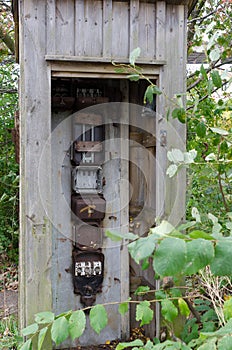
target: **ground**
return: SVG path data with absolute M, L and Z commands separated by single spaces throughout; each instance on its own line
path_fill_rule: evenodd
M 8 264 L 7 263 L 3 264 L 0 264 L 0 318 L 8 316 L 12 314 L 17 314 L 18 310 L 18 276 L 17 269 L 16 265 L 12 264 Z

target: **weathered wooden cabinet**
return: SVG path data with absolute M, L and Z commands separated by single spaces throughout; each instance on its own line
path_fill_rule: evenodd
M 104 270 L 98 270 L 103 257 L 91 261 L 103 278 L 101 287 L 95 294 L 96 303 L 107 303 L 126 300 L 139 284 L 148 283 L 156 288 L 152 271 L 143 272 L 131 261 L 131 270 L 126 245 L 114 245 L 103 233 L 108 229 L 126 232 L 130 229 L 142 235 L 153 225 L 156 217 L 164 218 L 175 224 L 183 220 L 185 205 L 185 178 L 183 173 L 171 180 L 166 178 L 167 150 L 173 147 L 185 148 L 185 126 L 177 121 L 166 118 L 168 109 L 173 107 L 168 99 L 185 91 L 186 37 L 186 4 L 184 0 L 155 1 L 73 0 L 22 0 L 18 3 L 19 25 L 19 57 L 21 70 L 20 87 L 21 178 L 20 191 L 20 293 L 19 303 L 21 327 L 31 323 L 36 312 L 52 309 L 56 314 L 71 309 L 82 308 L 80 292 L 74 293 L 73 274 L 80 277 L 84 268 L 91 266 L 81 261 L 78 254 L 74 256 L 76 269 L 73 273 L 73 252 L 81 241 L 83 246 L 97 245 L 104 258 Z M 128 81 L 127 74 L 117 73 L 111 61 L 128 63 L 130 52 L 137 47 L 142 48 L 138 63 L 142 68 L 144 75 L 154 81 L 165 94 L 155 97 L 151 115 L 144 116 L 143 97 L 147 84 L 144 80 L 134 83 Z M 80 212 L 85 213 L 83 221 L 88 226 L 80 227 L 73 215 L 73 208 L 79 208 L 79 188 L 92 186 L 85 178 L 93 169 L 88 168 L 92 163 L 101 167 L 103 186 L 100 196 L 104 197 L 106 209 L 101 219 L 91 216 L 98 204 L 94 203 L 81 206 Z M 127 338 L 131 326 L 136 326 L 130 315 L 121 316 L 117 311 L 117 305 L 108 306 L 109 323 L 99 337 L 89 328 L 73 346 L 80 344 L 98 344 L 110 339 Z M 151 336 L 157 335 L 159 324 L 159 312 L 157 307 L 155 320 L 148 330 Z M 97 125 L 103 125 L 101 140 L 103 146 L 97 146 L 95 137 Z M 82 147 L 97 147 L 88 158 Z M 73 167 L 77 174 L 82 174 L 72 187 Z M 88 240 L 89 230 L 93 233 L 92 244 Z M 98 162 L 96 154 L 101 151 L 103 157 Z M 85 154 L 78 163 L 79 152 Z M 75 158 L 71 155 L 74 141 Z M 104 121 L 96 123 L 98 116 Z M 68 347 L 71 343 L 67 341 L 63 347 Z M 85 168 L 78 168 L 82 161 Z M 83 125 L 88 125 L 88 129 L 83 130 Z M 99 102 L 108 102 L 104 106 Z

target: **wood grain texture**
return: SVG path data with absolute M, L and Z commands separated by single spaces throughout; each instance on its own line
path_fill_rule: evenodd
M 41 194 L 40 182 L 41 178 L 47 178 L 43 184 L 44 200 L 51 203 L 51 184 L 50 179 L 51 163 L 49 147 L 44 159 L 40 159 L 50 133 L 50 75 L 44 58 L 46 42 L 46 21 L 45 2 L 33 0 L 20 2 L 20 66 L 21 70 L 20 89 L 21 136 L 20 171 L 20 246 L 20 291 L 19 304 L 20 326 L 24 327 L 34 321 L 34 314 L 40 311 L 52 309 L 52 289 L 50 276 L 51 268 L 51 225 L 48 218 L 49 214 L 45 209 Z M 48 348 L 52 345 L 47 344 Z

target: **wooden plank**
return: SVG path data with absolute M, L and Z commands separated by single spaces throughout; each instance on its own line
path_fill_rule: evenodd
M 88 77 L 90 73 L 100 77 L 104 74 L 112 74 L 116 78 L 126 77 L 128 73 L 120 74 L 115 72 L 115 67 L 111 64 L 95 63 L 69 62 L 64 62 L 52 62 L 51 67 L 53 77 L 54 76 L 62 76 L 63 73 L 65 77 L 70 72 L 70 76 L 74 76 L 78 77 L 78 73 L 84 73 Z M 141 65 L 142 72 L 147 76 L 151 76 L 155 79 L 157 75 L 158 75 L 160 71 L 158 67 L 154 67 L 150 65 Z
M 155 57 L 155 52 L 156 46 L 155 48 L 156 32 L 156 27 L 155 23 L 156 19 L 156 10 L 155 3 L 148 3 L 144 2 L 146 3 L 140 3 L 139 26 L 139 43 L 138 45 L 141 49 L 141 58 L 139 59 L 149 59 L 154 61 Z M 165 44 L 164 42 L 163 45 Z
M 46 55 L 45 58 L 48 61 L 60 61 L 73 62 L 71 61 L 80 62 L 94 62 L 99 63 L 97 62 L 107 63 L 111 63 L 112 65 L 112 59 L 104 57 L 77 56 L 65 55 Z M 138 65 L 143 65 L 143 64 L 155 66 L 165 65 L 167 62 L 163 60 L 159 60 L 147 58 L 141 59 L 139 57 L 137 61 L 136 61 Z M 116 63 L 123 63 L 128 64 L 129 62 L 128 56 L 124 58 L 120 57 L 114 56 L 113 61 Z
M 172 5 L 167 5 L 166 39 L 169 44 L 166 49 L 167 51 L 167 56 L 168 64 L 166 68 L 166 77 L 172 76 L 173 84 L 166 84 L 166 90 L 170 98 L 173 98 L 175 95 L 186 91 L 185 82 L 186 84 L 186 11 L 185 6 L 181 5 L 176 6 Z M 177 176 L 171 179 L 167 177 L 166 188 L 165 210 L 168 219 L 172 224 L 176 225 L 185 217 L 185 203 L 186 185 L 185 170 L 179 172 Z M 168 125 L 167 136 L 167 148 L 178 148 L 185 151 L 186 139 L 186 125 L 172 119 Z M 172 104 L 170 107 L 173 108 Z
M 85 42 L 85 55 L 88 56 L 101 57 L 102 55 L 103 48 L 102 47 L 102 39 L 103 33 L 102 35 L 103 27 L 102 29 L 103 23 L 102 19 L 103 15 L 102 6 L 102 1 L 96 0 L 92 1 L 86 1 L 85 4 L 85 25 L 84 27 L 85 31 L 85 35 L 84 39 L 82 38 Z
M 106 58 L 111 58 L 112 56 L 112 0 L 103 0 L 103 24 L 103 57 Z
M 34 321 L 34 314 L 41 311 L 52 309 L 52 292 L 50 275 L 52 254 L 51 249 L 51 223 L 49 219 L 50 212 L 45 210 L 43 200 L 50 202 L 51 198 L 51 179 L 50 175 L 51 165 L 49 146 L 44 158 L 40 159 L 50 134 L 50 77 L 44 57 L 46 48 L 46 33 L 45 21 L 46 15 L 45 8 L 47 3 L 34 0 L 26 0 L 20 3 L 20 53 L 21 67 L 20 92 L 20 110 L 21 116 L 20 120 L 21 136 L 20 144 L 21 152 L 20 157 L 21 161 L 20 167 L 21 171 L 20 182 L 20 274 L 20 295 L 19 302 L 20 326 L 24 327 Z M 43 184 L 41 193 L 41 182 L 44 178 Z M 51 344 L 46 344 L 47 348 L 51 348 Z
M 80 1 L 76 0 L 76 19 L 75 28 L 76 32 L 75 45 L 75 51 L 77 56 L 87 56 L 102 57 L 102 11 L 102 2 L 94 0 L 95 1 Z
M 102 116 L 97 114 L 90 113 L 86 113 L 78 112 L 77 113 L 74 118 L 74 122 L 77 123 L 84 124 L 97 125 L 101 125 L 102 123 Z
M 75 150 L 78 152 L 98 152 L 102 151 L 102 144 L 101 142 L 93 141 L 79 141 L 75 143 Z
M 155 150 L 154 143 L 156 134 L 155 113 L 143 118 L 141 116 L 143 110 L 142 106 L 132 106 L 130 116 L 130 130 L 132 130 L 130 134 L 130 183 L 132 190 L 130 197 L 130 230 L 141 236 L 147 233 L 150 227 L 154 224 L 156 208 L 155 207 L 156 167 Z M 130 267 L 131 297 L 135 300 L 140 300 L 133 293 L 138 285 L 149 285 L 151 289 L 155 289 L 154 278 L 154 272 L 151 264 L 146 271 L 143 271 L 140 265 L 137 264 L 130 258 Z M 151 324 L 144 327 L 146 336 L 155 337 L 156 323 L 154 319 Z M 136 309 L 133 304 L 131 307 L 131 329 L 139 326 L 135 319 Z M 132 99 L 139 100 L 138 92 L 132 84 L 133 90 L 129 92 Z M 152 307 L 155 311 L 155 306 L 153 303 Z M 145 145 L 153 147 L 145 148 Z
M 112 18 L 112 57 L 128 58 L 129 56 L 129 19 L 128 2 L 126 1 L 113 1 L 113 5 L 112 10 L 113 13 Z
M 75 42 L 74 33 L 75 33 L 74 28 L 74 0 L 56 0 L 56 54 L 70 55 L 74 55 L 74 46 Z
M 84 44 L 85 33 L 84 24 L 85 20 L 84 5 L 84 1 L 82 0 L 76 0 L 75 3 L 75 55 L 76 57 L 81 56 L 85 56 L 85 42 Z
M 46 54 L 53 55 L 56 53 L 56 0 L 47 0 L 47 15 L 46 13 L 47 21 L 47 30 L 46 35 L 47 39 L 46 46 L 47 44 Z
M 160 60 L 164 60 L 166 57 L 166 26 L 165 28 L 166 22 L 166 5 L 165 1 L 157 1 L 156 6 L 156 46 L 155 50 L 156 54 L 156 59 Z
M 139 46 L 139 18 L 140 14 L 139 13 L 140 9 L 139 4 L 140 3 L 139 0 L 131 0 L 130 3 L 130 43 L 129 50 L 130 52 Z
M 115 120 L 115 115 L 118 116 L 119 120 L 124 117 L 122 105 L 118 103 L 110 103 L 110 113 L 108 112 L 108 108 L 104 109 L 105 125 L 105 161 L 103 165 L 103 174 L 106 180 L 106 184 L 104 187 L 104 196 L 106 200 L 106 215 L 104 221 L 104 229 L 108 229 L 112 231 L 117 231 L 123 229 L 121 225 L 121 218 L 122 212 L 120 199 L 123 182 L 120 168 L 121 170 L 121 127 L 113 124 Z M 123 277 L 124 270 L 128 271 L 128 264 L 123 265 L 122 261 L 123 257 L 121 242 L 117 243 L 116 244 L 106 237 L 104 237 L 104 250 L 106 265 L 105 276 L 102 297 L 102 301 L 116 300 L 120 302 L 122 297 L 124 297 L 123 288 L 127 288 L 128 280 Z M 126 321 L 127 315 L 125 316 L 124 321 L 126 323 L 125 328 L 122 323 L 122 317 L 117 311 L 117 307 L 115 308 L 111 307 L 107 315 L 110 315 L 109 324 L 110 328 L 114 329 L 114 336 L 116 335 L 115 331 L 117 330 L 119 338 L 126 333 L 129 327 Z M 117 89 L 120 89 L 119 82 L 117 82 Z M 109 331 L 110 336 L 113 331 Z M 126 298 L 129 297 L 127 293 Z
M 120 85 L 120 89 L 122 92 L 122 100 L 121 113 L 120 124 L 121 122 L 120 131 L 120 148 L 121 150 L 120 155 L 121 159 L 120 166 L 120 231 L 122 233 L 127 233 L 129 230 L 129 163 L 129 104 L 125 102 L 129 102 L 129 82 L 125 80 L 121 80 Z M 127 247 L 124 243 L 120 248 L 121 254 L 120 268 L 121 270 L 121 301 L 127 300 L 129 296 L 129 255 Z M 121 328 L 122 336 L 125 340 L 128 338 L 130 329 L 129 324 L 129 315 L 128 313 L 121 317 Z

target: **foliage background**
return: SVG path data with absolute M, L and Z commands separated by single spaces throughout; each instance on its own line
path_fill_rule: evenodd
M 14 37 L 13 18 L 11 12 L 11 1 L 0 1 L 0 36 L 1 40 L 0 45 L 0 145 L 1 149 L 0 162 L 0 254 L 17 261 L 18 239 L 18 165 L 15 158 L 15 149 L 12 136 L 12 131 L 15 127 L 14 117 L 18 107 L 18 70 L 18 66 L 15 62 L 14 51 Z

